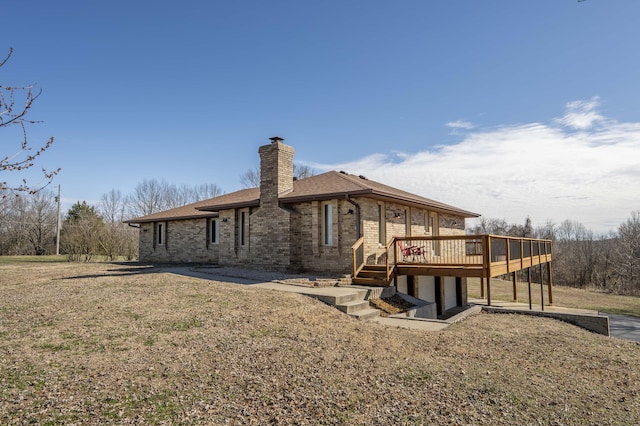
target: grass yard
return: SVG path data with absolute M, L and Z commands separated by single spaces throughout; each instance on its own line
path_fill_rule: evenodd
M 303 296 L 166 274 L 149 267 L 108 263 L 16 262 L 0 264 L 0 424 L 103 424 L 107 423 L 164 424 L 484 424 L 632 425 L 640 423 L 640 344 L 606 337 L 554 320 L 516 315 L 479 314 L 438 333 L 396 329 L 353 319 L 328 306 Z
M 590 309 L 602 312 L 640 317 L 640 297 L 615 295 L 597 291 L 565 287 L 553 286 L 554 305 L 572 308 Z M 513 301 L 513 287 L 511 281 L 491 279 L 491 300 Z M 480 298 L 480 279 L 468 279 L 468 293 L 470 298 Z M 517 288 L 518 302 L 529 304 L 527 282 L 518 282 Z M 539 305 L 541 298 L 540 284 L 532 284 L 531 288 L 533 304 Z M 548 304 L 548 289 L 545 284 L 543 288 L 545 304 Z
M 32 255 L 34 256 L 0 256 L 0 265 L 6 265 L 24 263 L 40 263 L 63 262 L 67 262 L 67 259 L 65 255 L 56 255 L 38 256 Z

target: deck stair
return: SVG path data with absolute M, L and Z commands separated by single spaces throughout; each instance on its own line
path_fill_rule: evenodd
M 365 320 L 380 316 L 380 310 L 377 309 L 370 306 L 368 299 L 374 296 L 375 292 L 365 288 L 361 288 L 354 286 L 348 286 L 350 292 L 338 295 L 328 295 L 314 296 L 326 303 L 335 307 L 339 310 L 347 314 L 356 318 Z
M 385 287 L 390 285 L 390 279 L 387 279 L 387 274 L 385 265 L 364 265 L 363 269 L 359 272 L 357 276 L 353 278 L 353 284 L 367 286 L 374 286 Z

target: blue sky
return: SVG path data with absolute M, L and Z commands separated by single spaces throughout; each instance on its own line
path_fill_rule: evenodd
M 640 4 L 637 0 L 445 1 L 190 1 L 36 1 L 15 2 L 3 22 L 2 49 L 15 48 L 13 58 L 0 71 L 2 85 L 36 84 L 44 91 L 29 117 L 44 122 L 28 129 L 32 145 L 54 135 L 57 141 L 35 167 L 63 167 L 54 184 L 60 184 L 67 205 L 79 200 L 95 202 L 112 188 L 128 194 L 141 180 L 155 178 L 178 184 L 215 183 L 228 193 L 241 188 L 238 176 L 258 164 L 257 148 L 277 134 L 296 149 L 296 161 L 314 167 L 318 173 L 327 169 L 345 170 L 488 216 L 521 223 L 528 214 L 535 224 L 573 219 L 598 232 L 610 231 L 640 207 L 640 57 L 638 53 Z M 6 131 L 0 134 L 3 155 L 13 140 Z

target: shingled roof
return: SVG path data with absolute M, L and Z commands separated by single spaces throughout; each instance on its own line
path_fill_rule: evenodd
M 339 198 L 364 196 L 385 201 L 391 201 L 444 213 L 449 213 L 467 217 L 478 217 L 478 214 L 426 198 L 358 176 L 336 171 L 332 171 L 294 181 L 292 191 L 279 197 L 280 203 L 284 205 L 307 201 L 318 201 Z M 134 219 L 128 220 L 127 223 L 136 223 L 209 217 L 215 217 L 220 210 L 249 207 L 255 207 L 260 205 L 260 188 L 250 188 L 180 207 Z
M 281 203 L 293 203 L 302 201 L 319 200 L 360 196 L 365 196 L 386 201 L 391 201 L 441 212 L 453 213 L 466 217 L 478 217 L 478 214 L 414 194 L 368 179 L 363 176 L 358 176 L 341 172 L 331 171 L 326 173 L 295 181 L 293 191 L 280 197 Z M 202 209 L 209 209 L 207 206 Z
M 212 217 L 218 217 L 217 211 L 204 211 L 199 208 L 222 202 L 222 203 L 235 206 L 252 205 L 259 205 L 259 194 L 260 192 L 258 188 L 250 188 L 223 195 L 183 206 L 128 220 L 124 223 L 140 223 L 173 220 L 179 220 Z

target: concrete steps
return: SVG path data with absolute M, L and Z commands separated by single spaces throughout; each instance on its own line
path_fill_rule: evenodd
M 342 291 L 338 294 L 326 294 L 313 296 L 320 300 L 337 308 L 338 310 L 358 319 L 367 320 L 380 316 L 380 311 L 370 305 L 369 298 L 375 297 L 379 297 L 386 289 L 372 289 L 350 285 L 351 286 L 339 287 Z

